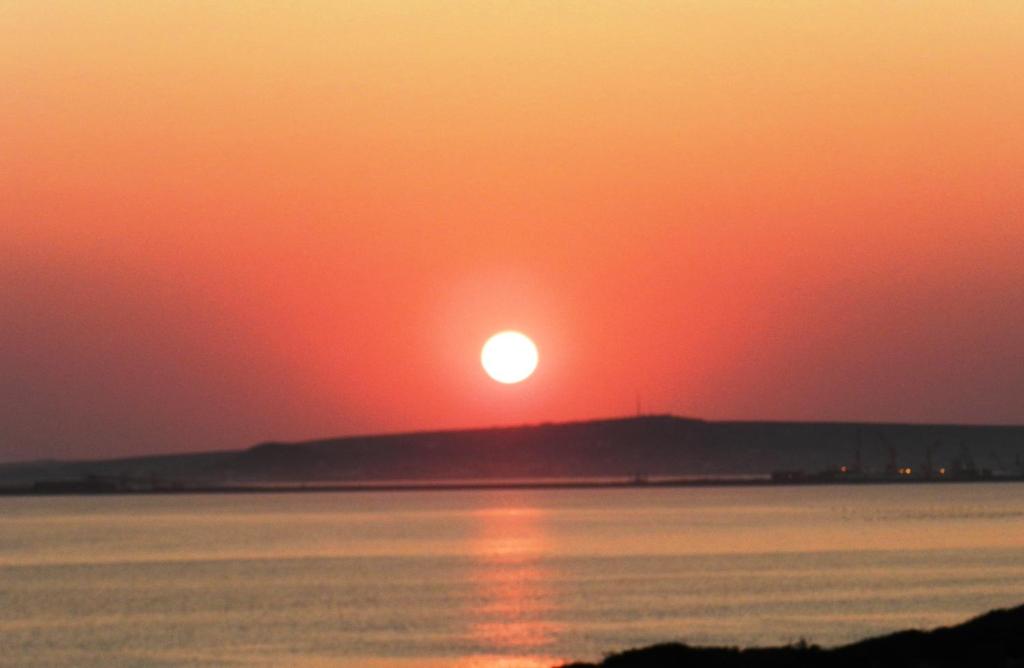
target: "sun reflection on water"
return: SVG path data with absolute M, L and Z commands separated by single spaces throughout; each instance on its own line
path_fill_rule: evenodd
M 560 662 L 557 658 L 539 655 L 553 644 L 564 626 L 551 618 L 556 602 L 551 586 L 552 575 L 543 564 L 543 557 L 549 550 L 549 538 L 545 532 L 545 514 L 542 509 L 525 506 L 504 505 L 473 513 L 479 530 L 469 546 L 474 565 L 469 577 L 477 593 L 466 618 L 475 620 L 470 629 L 471 638 L 478 646 L 491 648 L 495 655 L 475 657 L 476 663 L 467 663 L 464 668 L 547 668 Z

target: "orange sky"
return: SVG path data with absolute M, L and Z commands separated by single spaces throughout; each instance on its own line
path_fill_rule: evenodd
M 0 4 L 0 459 L 107 455 L 239 447 L 261 440 L 593 417 L 631 413 L 637 391 L 648 409 L 714 418 L 1024 422 L 1024 2 L 443 2 L 52 2 Z M 487 334 L 512 326 L 531 334 L 541 349 L 541 365 L 532 380 L 510 388 L 486 379 L 476 357 Z

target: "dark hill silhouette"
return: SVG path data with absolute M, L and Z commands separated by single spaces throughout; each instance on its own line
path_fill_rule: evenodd
M 766 475 L 779 470 L 819 471 L 854 466 L 859 454 L 863 469 L 880 472 L 892 464 L 920 469 L 930 457 L 936 467 L 974 459 L 972 466 L 1019 474 L 1020 459 L 1024 454 L 1024 427 L 774 422 L 715 422 L 664 415 L 511 427 L 349 437 L 294 443 L 265 443 L 245 450 L 96 461 L 61 462 L 47 461 L 0 465 L 0 484 L 30 484 L 35 480 L 76 479 L 90 475 L 185 481 L 191 483 L 321 481 L 359 482 L 393 480 L 422 481 L 546 478 L 628 478 L 634 476 L 705 476 Z
M 906 631 L 830 649 L 802 645 L 787 647 L 752 649 L 690 647 L 683 644 L 666 644 L 612 654 L 599 664 L 583 663 L 568 664 L 562 668 L 880 668 L 1019 668 L 1024 666 L 1024 605 L 1013 609 L 993 611 L 958 626 L 927 631 Z

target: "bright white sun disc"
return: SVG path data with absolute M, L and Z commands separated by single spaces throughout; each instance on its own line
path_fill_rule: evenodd
M 519 383 L 529 377 L 537 367 L 538 359 L 538 350 L 532 340 L 522 333 L 510 330 L 497 333 L 488 339 L 481 352 L 481 363 L 487 374 L 496 381 L 507 384 Z

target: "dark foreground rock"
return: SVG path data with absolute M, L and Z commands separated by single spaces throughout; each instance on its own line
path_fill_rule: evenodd
M 1024 605 L 1013 609 L 993 611 L 958 626 L 927 631 L 906 631 L 830 649 L 801 645 L 785 647 L 751 649 L 690 647 L 683 644 L 666 644 L 609 655 L 601 664 L 579 663 L 569 664 L 563 668 L 844 668 L 897 667 L 930 668 L 1024 668 Z

